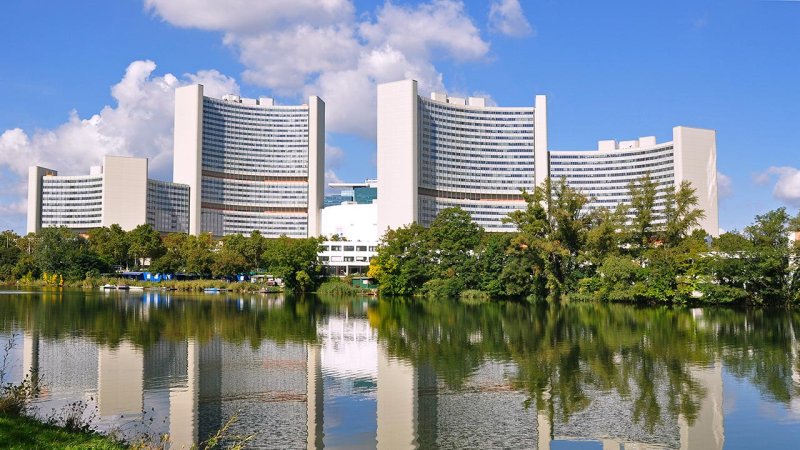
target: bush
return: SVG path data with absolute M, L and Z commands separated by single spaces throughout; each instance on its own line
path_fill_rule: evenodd
M 362 293 L 362 289 L 348 284 L 339 280 L 330 280 L 321 284 L 317 290 L 317 294 L 323 296 L 329 296 L 342 297 L 358 295 Z
M 26 412 L 29 405 L 32 400 L 38 397 L 40 390 L 40 386 L 38 372 L 32 369 L 19 384 L 7 383 L 5 379 L 8 367 L 9 357 L 11 351 L 14 345 L 16 335 L 12 335 L 3 348 L 2 362 L 0 365 L 0 415 L 5 416 L 21 416 Z
M 459 278 L 448 278 L 444 279 L 440 278 L 434 278 L 424 283 L 422 289 L 422 294 L 429 299 L 452 299 L 459 298 L 459 295 L 464 288 L 464 281 Z

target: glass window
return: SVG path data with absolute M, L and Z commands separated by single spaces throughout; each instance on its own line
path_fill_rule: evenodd
M 344 246 L 344 251 L 348 251 L 350 252 L 354 251 L 354 246 Z

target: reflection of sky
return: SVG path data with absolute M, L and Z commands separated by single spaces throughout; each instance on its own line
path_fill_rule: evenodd
M 318 327 L 318 333 L 321 350 L 322 379 L 324 394 L 323 408 L 324 424 L 324 448 L 374 448 L 375 444 L 377 423 L 377 399 L 376 395 L 378 350 L 377 335 L 366 319 L 350 318 L 346 316 L 327 316 Z
M 748 449 L 753 448 L 753 437 L 758 436 L 758 448 L 798 448 L 800 444 L 800 418 L 797 414 L 793 414 L 789 407 L 765 398 L 754 386 L 745 380 L 737 378 L 723 369 L 723 383 L 725 387 L 725 431 L 726 435 L 725 444 L 726 449 Z
M 358 378 L 377 378 L 377 334 L 371 327 L 366 319 L 356 319 L 344 317 L 327 317 L 318 327 L 318 334 L 322 348 L 321 360 L 323 373 L 333 377 Z

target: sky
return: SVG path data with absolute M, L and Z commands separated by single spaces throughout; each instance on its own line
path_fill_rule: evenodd
M 27 168 L 31 165 L 50 167 L 65 175 L 86 173 L 107 154 L 149 157 L 150 177 L 171 181 L 174 88 L 201 82 L 212 97 L 234 92 L 247 97 L 272 96 L 281 104 L 301 104 L 312 94 L 326 101 L 326 181 L 359 181 L 376 176 L 375 114 L 376 84 L 408 78 L 418 79 L 422 95 L 434 90 L 455 95 L 484 96 L 499 106 L 532 106 L 536 94 L 548 95 L 548 147 L 557 150 L 592 150 L 603 139 L 627 140 L 655 134 L 659 142 L 671 140 L 674 125 L 716 129 L 721 229 L 743 229 L 756 215 L 784 205 L 794 215 L 800 206 L 800 1 L 629 1 L 485 0 L 373 1 L 351 0 L 83 0 L 75 2 L 31 1 L 3 3 L 0 9 L 0 230 L 26 231 Z

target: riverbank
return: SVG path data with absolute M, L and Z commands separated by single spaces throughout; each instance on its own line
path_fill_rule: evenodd
M 24 287 L 59 287 L 89 289 L 99 289 L 105 285 L 135 287 L 147 290 L 165 290 L 189 292 L 201 292 L 207 289 L 214 289 L 239 293 L 256 293 L 261 292 L 278 293 L 283 292 L 282 286 L 270 286 L 261 283 L 239 282 L 230 282 L 223 280 L 174 280 L 158 282 L 151 282 L 110 277 L 95 277 L 74 281 L 63 280 L 63 283 L 50 283 L 44 280 L 21 280 L 9 282 L 5 286 Z
M 21 449 L 45 448 L 50 449 L 71 449 L 84 448 L 117 450 L 128 448 L 110 437 L 93 432 L 75 432 L 63 428 L 42 423 L 34 419 L 20 416 L 0 416 L 0 448 Z

